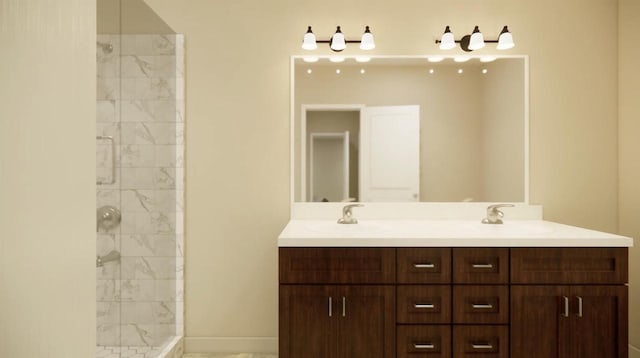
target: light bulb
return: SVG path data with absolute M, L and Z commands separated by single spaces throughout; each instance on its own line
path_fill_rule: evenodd
M 316 38 L 311 29 L 311 26 L 308 26 L 308 29 L 304 36 L 303 40 L 302 49 L 309 50 L 314 50 L 318 47 L 316 42 Z
M 497 49 L 500 50 L 510 49 L 514 47 L 515 46 L 512 35 L 509 31 L 507 26 L 505 25 L 502 30 L 499 36 L 498 41 Z
M 453 49 L 455 46 L 455 41 L 453 33 L 450 31 L 450 27 L 446 25 L 446 28 L 441 38 L 441 41 L 439 47 L 442 50 L 446 50 Z
M 482 34 L 479 29 L 477 25 L 475 27 L 472 34 L 470 38 L 470 41 L 468 47 L 471 50 L 477 50 L 483 48 L 485 45 L 484 39 Z
M 340 26 L 337 26 L 337 30 L 331 38 L 330 43 L 330 48 L 334 51 L 338 52 L 343 50 L 346 48 L 346 44 L 344 35 L 341 31 Z
M 360 49 L 365 50 L 370 50 L 375 48 L 375 45 L 373 36 L 371 32 L 370 31 L 369 26 L 366 26 L 365 31 L 362 36 L 361 40 Z

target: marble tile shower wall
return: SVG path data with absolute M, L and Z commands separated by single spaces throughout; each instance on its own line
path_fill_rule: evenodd
M 117 153 L 112 161 L 110 142 L 97 139 L 97 181 L 111 181 L 113 161 L 116 167 L 115 185 L 97 185 L 97 206 L 113 205 L 122 211 L 122 225 L 109 231 L 100 230 L 97 235 L 97 255 L 102 256 L 115 249 L 122 254 L 120 263 L 110 262 L 97 269 L 97 344 L 109 346 L 160 346 L 170 337 L 182 335 L 183 305 L 183 269 L 184 113 L 184 64 L 183 39 L 182 35 L 97 35 L 97 136 L 114 136 Z

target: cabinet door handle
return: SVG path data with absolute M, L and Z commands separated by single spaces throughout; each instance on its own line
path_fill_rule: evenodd
M 342 300 L 342 317 L 346 317 L 346 299 L 343 295 Z
M 579 296 L 577 296 L 578 304 L 578 312 L 577 316 L 579 317 L 583 317 L 583 298 Z
M 476 264 L 472 264 L 472 268 L 483 269 L 489 269 L 493 268 L 493 264 L 489 263 L 484 264 L 480 263 Z
M 490 343 L 486 342 L 481 342 L 483 343 L 472 343 L 471 345 L 473 349 L 493 349 L 493 347 Z
M 436 346 L 432 343 L 414 343 L 413 345 L 415 349 L 434 349 L 435 347 Z
M 431 263 L 416 263 L 412 266 L 414 266 L 414 268 L 435 268 L 435 264 Z
M 477 309 L 492 309 L 493 307 L 493 305 L 491 304 L 472 304 L 472 308 Z
M 414 306 L 414 308 L 421 309 L 431 309 L 435 308 L 435 305 L 430 303 L 415 303 Z
M 332 297 L 329 297 L 328 300 L 328 316 L 331 317 L 332 317 Z
M 565 317 L 569 317 L 569 298 L 565 296 L 563 296 L 564 305 L 564 309 L 563 316 Z

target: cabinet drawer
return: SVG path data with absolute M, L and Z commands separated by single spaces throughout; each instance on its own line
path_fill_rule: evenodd
M 453 283 L 487 284 L 504 284 L 508 283 L 509 257 L 509 249 L 505 248 L 455 248 L 453 251 Z
M 516 284 L 599 284 L 616 283 L 620 284 L 628 282 L 628 248 L 513 248 L 511 252 L 511 283 Z
M 447 358 L 451 357 L 451 327 L 442 325 L 438 326 L 404 326 L 402 325 L 397 327 L 397 358 L 436 358 L 438 357 Z
M 453 322 L 464 324 L 507 324 L 509 321 L 509 290 L 508 286 L 463 286 L 453 286 Z
M 451 283 L 451 248 L 397 248 L 397 279 L 398 283 Z
M 344 283 L 373 284 L 391 284 L 395 282 L 395 249 L 391 248 L 279 248 L 279 263 L 280 283 Z
M 451 286 L 445 285 L 435 285 L 431 286 L 397 286 L 397 315 L 398 323 L 415 324 L 439 324 L 451 322 Z
M 509 337 L 508 332 L 508 326 L 453 326 L 453 358 L 460 358 L 466 357 L 473 358 L 505 358 L 509 357 L 508 344 Z

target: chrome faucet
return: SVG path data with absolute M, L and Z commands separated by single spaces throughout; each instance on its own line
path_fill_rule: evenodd
M 487 207 L 486 218 L 482 219 L 482 224 L 503 224 L 502 216 L 504 218 L 504 213 L 498 209 L 504 207 L 514 207 L 514 204 L 495 204 Z
M 96 267 L 102 267 L 105 263 L 113 261 L 117 261 L 119 262 L 121 257 L 120 253 L 117 251 L 113 250 L 104 256 L 97 256 L 96 261 Z
M 348 204 L 350 205 L 345 205 L 343 208 L 343 217 L 337 220 L 339 221 L 336 221 L 340 224 L 356 224 L 358 223 L 357 219 L 352 216 L 352 208 L 357 207 L 362 207 L 365 205 L 359 204 Z

